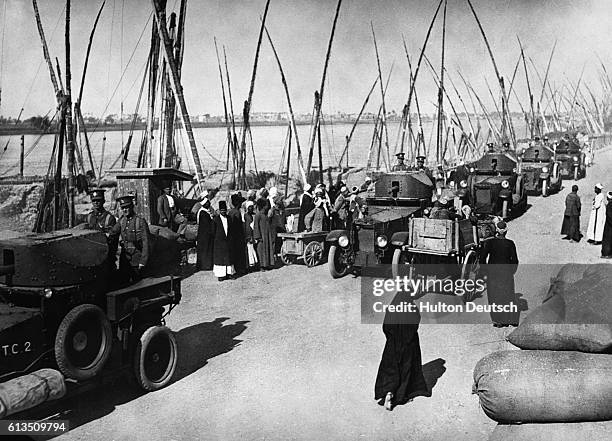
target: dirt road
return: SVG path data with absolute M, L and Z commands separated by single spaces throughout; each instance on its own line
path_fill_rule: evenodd
M 88 395 L 76 402 L 70 418 L 75 428 L 60 439 L 69 440 L 241 440 L 258 439 L 281 440 L 354 440 L 358 439 L 413 440 L 486 440 L 496 424 L 481 411 L 476 395 L 471 395 L 472 371 L 478 359 L 493 351 L 512 348 L 504 339 L 510 328 L 495 329 L 490 325 L 421 325 L 420 333 L 424 367 L 428 381 L 433 388 L 431 398 L 421 397 L 388 413 L 373 400 L 373 386 L 384 342 L 381 325 L 360 325 L 360 279 L 354 277 L 332 280 L 325 265 L 310 269 L 299 264 L 220 283 L 209 273 L 198 273 L 184 282 L 182 303 L 169 317 L 168 324 L 177 334 L 181 356 L 176 382 L 161 391 L 140 396 L 122 382 Z M 521 263 L 601 262 L 599 248 L 583 242 L 576 244 L 561 240 L 559 235 L 565 198 L 573 181 L 566 181 L 564 190 L 548 198 L 530 197 L 531 208 L 524 215 L 510 223 L 508 236 L 516 241 Z M 582 230 L 586 230 L 594 183 L 601 181 L 606 190 L 612 188 L 612 177 L 607 166 L 612 160 L 612 149 L 598 151 L 595 165 L 588 169 L 588 177 L 578 182 L 583 203 Z M 540 293 L 523 292 L 531 310 L 537 305 Z M 542 274 L 543 284 L 550 274 Z

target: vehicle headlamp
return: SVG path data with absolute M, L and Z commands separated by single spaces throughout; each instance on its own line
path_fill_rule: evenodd
M 49 288 L 45 288 L 43 292 L 44 297 L 48 299 L 50 299 L 51 298 L 53 294 L 53 290 Z
M 349 244 L 349 240 L 347 236 L 345 235 L 343 235 L 338 238 L 338 242 L 339 246 L 343 247 L 343 248 L 348 246 Z
M 549 171 L 548 167 L 544 166 L 543 168 L 542 166 L 542 171 L 543 173 L 547 173 Z
M 424 208 L 424 215 L 429 215 L 430 211 L 427 207 L 425 210 Z
M 460 183 L 460 186 L 463 188 L 467 188 L 467 182 L 466 180 L 462 180 Z
M 471 172 L 469 173 L 473 173 L 475 170 L 475 168 L 474 167 L 470 167 L 469 171 Z
M 509 188 L 509 182 L 507 180 L 503 180 L 501 184 L 502 188 L 506 189 Z
M 579 159 L 577 156 L 574 156 L 572 159 L 577 162 Z
M 383 248 L 387 246 L 388 241 L 386 236 L 382 235 L 380 236 L 378 236 L 376 240 L 377 245 L 379 248 Z

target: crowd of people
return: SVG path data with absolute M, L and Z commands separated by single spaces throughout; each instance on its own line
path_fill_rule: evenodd
M 319 232 L 328 231 L 332 228 L 346 228 L 355 213 L 360 216 L 358 193 L 367 190 L 369 178 L 362 187 L 350 190 L 339 178 L 335 184 L 325 187 L 322 183 L 314 187 L 306 183 L 303 190 L 298 190 L 294 203 L 286 207 L 284 199 L 278 192 L 276 187 L 262 188 L 257 191 L 249 190 L 244 198 L 241 191 L 230 195 L 230 209 L 224 200 L 219 201 L 217 211 L 213 210 L 209 195 L 204 196 L 196 206 L 198 230 L 196 242 L 198 270 L 211 271 L 221 281 L 238 277 L 253 271 L 265 271 L 275 268 L 281 251 L 282 241 L 277 234 L 281 232 Z M 296 210 L 287 210 L 293 206 Z
M 612 259 L 612 192 L 603 193 L 603 184 L 599 183 L 594 186 L 594 192 L 586 235 L 588 244 L 601 247 L 601 258 L 608 259 Z M 564 240 L 568 240 L 573 243 L 578 243 L 583 237 L 580 227 L 581 203 L 577 185 L 573 185 L 571 192 L 566 196 L 564 218 L 561 230 Z

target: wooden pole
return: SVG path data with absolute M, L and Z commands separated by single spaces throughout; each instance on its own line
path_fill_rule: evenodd
M 154 11 L 155 20 L 157 24 L 158 31 L 162 39 L 162 55 L 168 64 L 170 72 L 170 84 L 174 93 L 175 97 L 178 102 L 181 113 L 183 125 L 188 137 L 192 156 L 192 160 L 196 169 L 196 179 L 201 192 L 203 190 L 204 178 L 191 123 L 189 115 L 184 98 L 183 92 L 174 58 L 172 52 L 167 31 L 162 25 L 156 6 L 156 0 L 152 0 Z
M 311 167 L 315 141 L 317 136 L 318 131 L 317 129 L 319 125 L 324 93 L 324 88 L 328 66 L 331 54 L 332 45 L 342 0 L 338 0 L 329 41 L 324 66 L 321 83 L 318 93 L 319 95 L 318 103 L 315 102 L 315 112 L 313 124 L 312 136 L 310 142 L 308 160 L 306 170 L 306 175 L 309 175 Z
M 66 0 L 66 28 L 65 32 L 66 64 L 66 70 L 65 74 L 66 78 L 66 91 L 65 98 L 66 114 L 65 121 L 66 125 L 67 149 L 67 172 L 68 186 L 67 190 L 68 208 L 68 225 L 71 229 L 75 223 L 74 200 L 74 194 L 75 188 L 74 176 L 75 148 L 72 115 L 71 86 L 71 71 L 70 48 L 70 18 L 71 0 Z
M 438 90 L 438 112 L 437 131 L 436 154 L 436 162 L 441 164 L 442 156 L 442 148 L 443 120 L 444 116 L 443 109 L 443 100 L 444 78 L 444 65 L 445 45 L 446 25 L 447 5 L 447 1 L 445 0 L 443 13 L 442 38 L 441 61 L 440 78 Z
M 51 80 L 54 90 L 56 97 L 59 100 L 60 89 L 58 83 L 53 67 L 52 62 L 50 57 L 46 40 L 44 33 L 36 0 L 32 0 L 38 30 L 41 41 L 43 52 L 44 58 L 47 64 L 50 75 Z
M 286 179 L 285 193 L 284 195 L 286 199 L 287 197 L 290 178 L 290 165 L 291 157 L 292 135 L 292 129 L 290 124 L 289 127 L 289 134 L 288 149 L 287 162 Z
M 240 146 L 239 165 L 237 188 L 242 190 L 246 188 L 247 184 L 246 179 L 246 137 L 248 132 L 250 132 L 250 124 L 249 119 L 252 102 L 252 98 L 254 91 L 255 82 L 259 56 L 265 23 L 269 7 L 270 0 L 267 0 L 265 7 L 259 34 L 253 67 L 249 91 L 247 99 L 244 104 L 243 113 L 243 124 L 242 137 Z
M 24 135 L 21 135 L 20 152 L 19 172 L 19 176 L 23 178 L 24 174 Z
M 229 163 L 229 158 L 230 150 L 232 150 L 232 143 L 233 145 L 232 135 L 228 113 L 224 83 L 221 65 L 218 49 L 216 37 L 214 37 L 214 42 L 217 60 L 222 92 L 223 105 L 224 111 L 224 118 L 226 126 L 227 145 L 228 151 L 227 155 L 226 168 L 228 167 Z M 235 182 L 235 169 L 234 172 L 234 184 Z
M 296 123 L 291 101 L 288 87 L 286 79 L 279 57 L 267 28 L 264 27 L 266 34 L 276 60 L 280 73 L 282 82 L 286 97 L 292 129 L 295 136 L 298 165 L 303 184 L 307 184 L 307 177 L 304 168 L 302 152 L 299 140 Z
M 389 152 L 388 131 L 386 123 L 386 109 L 385 96 L 382 77 L 382 72 L 380 62 L 379 52 L 378 51 L 376 38 L 372 22 L 371 23 L 371 28 L 373 39 L 374 45 L 377 64 L 378 73 L 378 77 L 380 86 L 382 105 L 382 117 L 381 122 L 382 126 L 381 130 L 384 131 L 385 139 L 385 145 L 388 158 Z
M 232 141 L 231 145 L 232 151 L 234 183 L 236 181 L 237 156 L 238 144 L 238 139 L 236 133 L 235 121 L 233 103 L 232 95 L 231 90 L 231 84 L 228 66 L 226 53 L 225 46 L 223 46 L 223 50 L 224 58 L 225 69 L 229 102 L 230 117 L 232 132 Z
M 440 0 L 434 15 L 430 23 L 422 49 L 417 63 L 412 81 L 410 85 L 409 94 L 407 101 L 408 108 L 407 111 L 410 115 L 410 108 L 413 94 L 415 93 L 415 85 L 422 60 L 430 35 L 438 13 L 442 4 L 444 0 Z M 403 153 L 403 148 L 399 151 Z M 405 127 L 402 129 L 405 130 Z

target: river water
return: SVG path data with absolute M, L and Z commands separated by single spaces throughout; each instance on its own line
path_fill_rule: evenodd
M 257 169 L 278 172 L 287 138 L 287 126 L 258 126 L 251 129 Z M 224 169 L 227 152 L 226 143 L 226 128 L 194 128 L 194 135 L 203 168 L 207 170 Z M 108 170 L 119 155 L 123 144 L 127 141 L 128 131 L 115 131 L 106 133 L 99 131 L 89 134 L 90 143 L 96 169 Z M 25 175 L 43 175 L 47 173 L 54 143 L 55 135 L 25 135 Z M 352 124 L 338 124 L 321 126 L 323 167 L 338 165 L 338 160 L 345 145 L 345 137 L 351 132 Z M 366 165 L 374 128 L 374 124 L 358 124 L 351 140 L 349 152 L 349 166 L 362 167 Z M 0 141 L 0 149 L 9 144 L 5 151 L 0 151 L 0 176 L 17 175 L 20 150 L 20 136 L 1 136 Z M 176 142 L 180 153 L 183 158 L 183 169 L 194 170 L 193 166 L 185 167 L 189 145 L 184 131 L 180 131 Z M 399 123 L 388 123 L 388 133 L 390 156 L 393 163 L 393 154 L 398 139 Z M 310 132 L 310 126 L 297 126 L 300 145 L 306 162 Z M 424 125 L 425 144 L 430 146 L 430 156 L 435 156 L 435 137 L 433 133 L 434 125 L 430 122 Z M 129 159 L 135 162 L 143 134 L 142 131 L 135 131 L 130 149 Z M 291 169 L 297 171 L 295 139 L 292 144 Z M 249 148 L 248 154 L 247 169 L 254 169 L 253 156 Z M 515 126 L 517 137 L 523 137 L 525 132 L 524 125 Z M 316 149 L 312 164 L 319 165 Z M 372 164 L 376 165 L 376 158 L 372 158 Z M 457 142 L 461 135 L 456 131 Z M 385 166 L 382 157 L 380 166 Z M 486 132 L 484 122 L 482 133 Z M 84 158 L 88 170 L 88 160 Z M 386 139 L 383 135 L 383 147 Z

